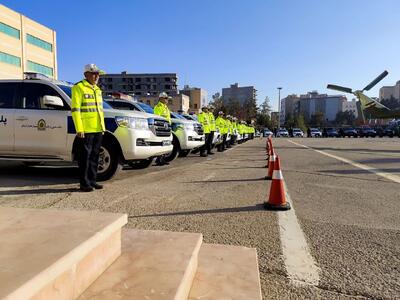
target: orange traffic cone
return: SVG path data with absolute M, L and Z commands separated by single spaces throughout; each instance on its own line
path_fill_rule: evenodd
M 283 177 L 282 173 L 280 169 L 280 161 L 278 155 L 275 160 L 274 167 L 274 171 L 272 177 L 272 181 L 270 189 L 269 200 L 264 203 L 264 208 L 268 210 L 290 210 L 290 203 L 286 201 L 286 195 L 284 186 Z
M 268 168 L 268 172 L 266 178 L 265 176 L 265 180 L 271 180 L 272 178 L 273 173 L 274 169 L 274 165 L 275 159 L 276 157 L 274 152 L 272 148 L 271 153 L 270 157 L 269 155 Z

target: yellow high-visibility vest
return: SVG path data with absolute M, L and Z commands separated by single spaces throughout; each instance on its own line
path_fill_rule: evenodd
M 72 88 L 72 93 L 71 114 L 74 122 L 75 128 L 77 132 L 92 133 L 101 132 L 105 132 L 104 114 L 103 109 L 102 92 L 97 85 L 92 85 L 85 79 L 75 84 Z

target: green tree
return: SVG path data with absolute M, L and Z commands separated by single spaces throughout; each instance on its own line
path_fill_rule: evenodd
M 307 126 L 303 115 L 302 116 L 301 114 L 296 116 L 294 122 L 295 120 L 295 127 L 299 128 L 304 132 L 308 131 L 307 130 Z
M 310 120 L 311 125 L 318 127 L 322 127 L 324 125 L 325 121 L 324 113 L 320 112 L 316 112 L 316 113 L 311 115 L 311 122 Z
M 351 125 L 354 126 L 355 124 L 356 119 L 353 112 L 351 111 L 346 111 L 342 112 L 338 112 L 336 115 L 335 122 L 337 126 L 347 125 Z
M 263 102 L 260 107 L 259 111 L 263 114 L 268 115 L 270 116 L 271 114 L 272 108 L 270 102 L 270 100 L 268 96 L 266 96 Z

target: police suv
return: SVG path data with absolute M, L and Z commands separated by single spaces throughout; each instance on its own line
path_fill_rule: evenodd
M 17 160 L 30 164 L 61 161 L 74 162 L 79 154 L 77 148 L 75 127 L 71 115 L 71 92 L 72 84 L 66 82 L 53 80 L 43 75 L 35 73 L 25 73 L 25 80 L 0 80 L 0 159 L 7 160 Z M 171 128 L 167 120 L 161 117 L 155 118 L 143 112 L 115 110 L 104 102 L 104 113 L 106 129 L 100 153 L 98 172 L 98 180 L 106 180 L 114 176 L 125 162 L 133 166 L 149 166 L 153 157 L 169 153 L 173 150 Z
M 173 139 L 172 143 L 173 147 L 172 151 L 166 155 L 164 159 L 169 162 L 173 160 L 179 156 L 184 157 L 188 155 L 191 151 L 204 145 L 205 141 L 205 137 L 202 125 L 198 121 L 192 120 L 188 120 L 177 113 L 171 112 L 171 118 Z M 111 106 L 117 109 L 139 111 L 145 112 L 150 114 L 154 114 L 153 108 L 149 105 L 141 102 L 117 99 L 105 99 Z

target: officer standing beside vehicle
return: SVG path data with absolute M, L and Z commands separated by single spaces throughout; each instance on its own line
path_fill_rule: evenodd
M 202 108 L 202 112 L 198 114 L 198 121 L 201 125 L 202 124 L 205 136 L 205 143 L 200 149 L 200 156 L 202 157 L 206 157 L 207 155 L 208 150 L 210 146 L 209 147 L 210 141 L 210 128 L 208 112 L 208 108 L 207 106 L 203 106 Z
M 216 129 L 217 127 L 222 137 L 222 141 L 218 146 L 217 148 L 219 153 L 225 150 L 225 146 L 227 135 L 226 126 L 226 122 L 224 118 L 224 113 L 223 111 L 219 111 L 218 114 L 218 116 L 216 120 Z
M 210 126 L 210 142 L 207 151 L 209 155 L 213 155 L 214 153 L 212 152 L 214 136 L 216 130 L 216 126 L 214 114 L 214 108 L 211 104 L 208 108 L 208 114 Z
M 103 189 L 102 185 L 96 183 L 96 179 L 98 166 L 100 149 L 105 128 L 102 97 L 102 92 L 97 85 L 101 71 L 95 64 L 89 64 L 84 67 L 84 73 L 85 79 L 75 84 L 72 88 L 72 94 L 71 113 L 77 134 L 79 151 L 78 155 L 78 159 L 80 182 L 80 190 L 84 192 L 90 192 L 96 189 Z
M 154 108 L 154 114 L 158 115 L 165 118 L 169 123 L 170 125 L 171 123 L 171 116 L 170 111 L 167 105 L 169 97 L 168 97 L 167 93 L 163 92 L 162 91 L 159 95 L 159 100 L 157 104 Z M 169 164 L 165 159 L 163 154 L 162 156 L 158 156 L 156 160 L 156 164 L 160 166 L 163 165 L 169 165 Z

